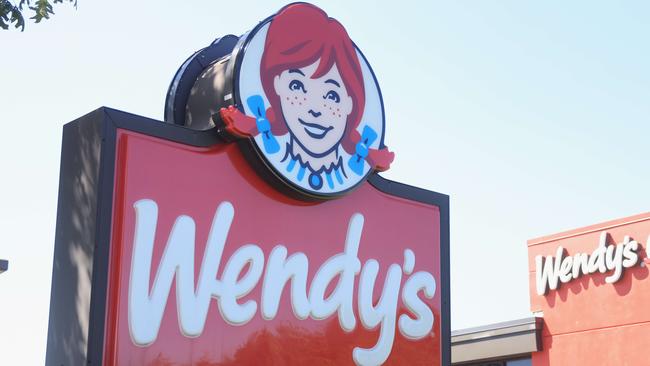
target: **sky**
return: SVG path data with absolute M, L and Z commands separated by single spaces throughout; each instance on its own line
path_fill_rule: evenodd
M 386 114 L 386 143 L 397 156 L 384 177 L 450 195 L 451 205 L 451 329 L 459 329 L 530 316 L 526 240 L 533 238 L 650 210 L 650 49 L 647 44 L 650 33 L 650 3 L 643 1 L 498 1 L 402 1 L 314 1 L 343 25 L 371 64 L 381 86 Z M 178 67 L 190 55 L 224 34 L 240 35 L 287 3 L 275 1 L 80 1 L 76 10 L 70 5 L 56 5 L 53 18 L 40 24 L 28 23 L 25 32 L 0 31 L 0 229 L 0 258 L 10 260 L 10 270 L 0 276 L 0 356 L 12 364 L 43 364 L 45 355 L 55 226 L 62 125 L 102 105 L 161 120 L 167 88 Z

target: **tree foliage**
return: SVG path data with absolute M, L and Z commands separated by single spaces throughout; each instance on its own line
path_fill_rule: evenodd
M 53 8 L 53 4 L 67 2 L 72 3 L 76 8 L 78 0 L 15 0 L 13 3 L 9 0 L 0 0 L 0 28 L 7 30 L 12 25 L 16 28 L 20 28 L 22 32 L 25 27 L 25 16 L 29 16 L 28 12 L 34 15 L 28 19 L 33 19 L 37 24 L 44 19 L 49 19 L 54 13 Z

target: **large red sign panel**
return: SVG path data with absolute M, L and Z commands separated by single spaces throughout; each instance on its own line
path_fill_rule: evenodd
M 236 144 L 220 144 L 199 148 L 122 129 L 117 131 L 106 323 L 103 354 L 105 365 L 343 365 L 350 364 L 439 365 L 447 343 L 443 301 L 447 284 L 441 259 L 443 219 L 440 206 L 385 192 L 418 190 L 384 180 L 375 175 L 345 197 L 325 202 L 306 202 L 287 197 L 266 183 L 245 160 Z

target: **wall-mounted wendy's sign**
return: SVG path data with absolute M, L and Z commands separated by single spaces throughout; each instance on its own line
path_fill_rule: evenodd
M 449 298 L 449 223 L 448 196 L 385 180 L 376 172 L 389 166 L 393 156 L 383 145 L 384 121 L 381 97 L 372 70 L 340 24 L 312 5 L 301 3 L 288 6 L 241 37 L 224 36 L 183 63 L 169 89 L 164 123 L 103 107 L 65 126 L 46 365 L 141 365 L 261 365 L 350 364 L 447 365 L 450 361 Z
M 596 273 L 607 274 L 604 281 L 611 284 L 619 281 L 623 275 L 625 269 L 633 267 L 639 263 L 640 258 L 638 252 L 641 248 L 641 244 L 629 236 L 625 236 L 622 242 L 617 244 L 608 243 L 609 234 L 605 231 L 601 233 L 599 243 L 591 253 L 585 253 L 567 254 L 566 249 L 559 245 L 554 256 L 536 255 L 535 260 L 536 285 L 537 295 L 545 295 L 550 290 L 556 290 L 561 283 L 568 283 L 582 276 Z M 650 236 L 647 241 L 650 242 Z
M 367 60 L 355 45 L 342 25 L 319 8 L 308 4 L 296 4 L 287 6 L 243 36 L 233 45 L 229 39 L 220 40 L 202 52 L 214 54 L 210 64 L 197 75 L 195 70 L 181 67 L 168 94 L 168 120 L 195 128 L 217 126 L 228 138 L 243 139 L 241 146 L 270 182 L 286 192 L 308 198 L 325 199 L 340 196 L 359 186 L 374 170 L 387 170 L 395 155 L 384 146 L 384 108 L 378 83 Z M 183 87 L 177 85 L 183 78 L 199 81 Z M 187 62 L 198 62 L 201 55 L 196 54 Z M 174 113 L 174 107 L 185 113 Z

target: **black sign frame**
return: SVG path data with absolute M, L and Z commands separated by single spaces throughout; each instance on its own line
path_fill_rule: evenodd
M 194 147 L 207 147 L 227 143 L 213 130 L 199 131 L 109 108 L 103 107 L 63 126 L 63 135 L 56 229 L 47 346 L 46 365 L 102 365 L 104 359 L 110 255 L 117 145 L 117 129 L 123 129 Z M 449 257 L 450 235 L 449 196 L 385 179 L 376 173 L 372 173 L 366 181 L 379 191 L 400 198 L 438 207 L 440 211 L 440 234 L 441 344 L 441 365 L 451 365 L 450 296 L 450 266 Z M 71 249 L 78 249 L 86 255 L 80 256 L 71 256 Z M 85 347 L 75 349 L 65 345 L 85 343 Z M 88 300 L 88 306 L 77 306 L 78 299 Z M 78 286 L 79 282 L 88 281 L 88 286 Z M 88 278 L 80 278 L 79 273 L 87 274 Z

